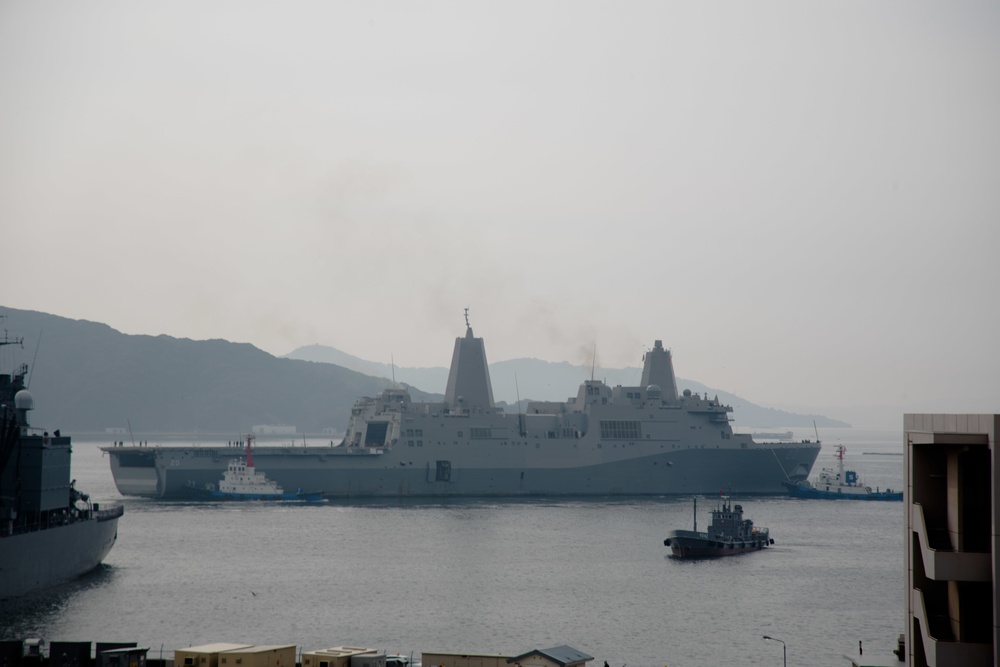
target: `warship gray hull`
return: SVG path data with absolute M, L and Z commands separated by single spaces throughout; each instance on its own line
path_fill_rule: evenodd
M 485 468 L 480 456 L 456 451 L 457 446 L 439 448 L 425 445 L 422 455 L 404 450 L 365 453 L 340 451 L 335 447 L 256 447 L 257 466 L 283 487 L 321 489 L 327 497 L 601 495 L 661 495 L 717 492 L 721 487 L 739 489 L 742 494 L 787 494 L 781 480 L 806 478 L 818 453 L 818 443 L 769 446 L 755 445 L 741 450 L 679 446 L 656 452 L 635 444 L 633 451 L 612 445 L 588 452 L 542 440 L 548 451 L 544 457 L 541 452 L 516 452 L 487 457 L 492 465 Z M 108 448 L 112 473 L 119 492 L 127 496 L 177 499 L 190 497 L 192 485 L 200 487 L 218 480 L 234 456 L 232 448 L 204 446 L 144 447 L 147 466 L 121 466 L 121 455 L 138 448 Z M 532 447 L 531 443 L 506 447 Z M 439 472 L 439 461 L 447 465 Z
M 412 402 L 406 389 L 391 389 L 359 400 L 353 408 L 344 440 L 335 446 L 257 446 L 254 451 L 256 466 L 283 487 L 317 489 L 332 498 L 469 496 L 476 497 L 651 495 L 714 493 L 726 487 L 743 494 L 784 494 L 783 482 L 806 480 L 819 452 L 819 442 L 757 443 L 748 435 L 733 433 L 728 414 L 732 410 L 715 399 L 685 391 L 678 396 L 670 354 L 658 340 L 646 355 L 640 387 L 607 386 L 602 382 L 588 379 L 567 402 L 531 402 L 522 414 L 505 413 L 494 406 L 483 341 L 468 326 L 466 336 L 456 340 L 445 400 L 432 403 Z M 105 447 L 118 490 L 123 494 L 163 498 L 184 498 L 189 488 L 216 481 L 239 451 L 223 446 L 158 446 L 150 447 Z
M 0 599 L 21 595 L 68 581 L 97 567 L 115 544 L 118 520 L 123 513 L 121 504 L 103 510 L 75 488 L 75 481 L 70 479 L 71 455 L 71 439 L 55 430 L 52 434 L 29 425 L 28 413 L 34 408 L 34 400 L 24 383 L 28 365 L 23 364 L 13 374 L 0 374 Z M 5 336 L 0 345 L 20 344 L 20 340 L 12 341 Z
M 117 521 L 123 512 L 121 506 L 107 510 L 95 510 L 91 516 L 67 525 L 8 536 L 0 540 L 0 599 L 21 595 L 70 581 L 96 568 L 111 550 L 117 540 Z

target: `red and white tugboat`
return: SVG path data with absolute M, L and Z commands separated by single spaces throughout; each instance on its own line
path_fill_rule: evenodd
M 769 536 L 769 528 L 754 528 L 752 520 L 743 518 L 743 510 L 740 504 L 733 505 L 729 496 L 720 494 L 718 506 L 712 511 L 712 522 L 707 532 L 697 532 L 697 504 L 695 499 L 694 510 L 695 514 L 693 530 L 671 530 L 663 545 L 671 547 L 673 557 L 682 558 L 721 557 L 762 550 L 775 542 Z
M 267 478 L 264 472 L 256 470 L 254 465 L 251 444 L 254 439 L 252 435 L 246 435 L 245 459 L 231 459 L 218 485 L 210 484 L 203 489 L 194 489 L 201 495 L 220 500 L 302 500 L 317 501 L 322 499 L 322 492 L 304 492 L 300 489 L 292 493 L 286 493 L 279 484 Z

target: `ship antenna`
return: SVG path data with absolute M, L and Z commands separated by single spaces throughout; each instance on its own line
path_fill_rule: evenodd
M 0 346 L 7 345 L 19 345 L 23 348 L 23 338 L 10 338 L 7 330 L 5 328 L 4 332 L 4 336 L 3 340 L 0 340 Z M 0 321 L 6 319 L 6 315 L 0 315 Z
M 815 420 L 813 420 L 814 427 L 814 431 L 816 436 L 817 443 L 821 442 L 820 441 L 818 433 L 818 428 L 817 428 Z
M 19 337 L 12 338 L 9 336 L 8 331 L 4 328 L 4 336 L 2 340 L 0 340 L 0 346 L 13 345 L 19 345 L 23 350 L 23 337 L 17 338 Z M 0 321 L 5 320 L 7 316 L 5 315 L 0 315 Z M 34 365 L 34 361 L 33 359 L 32 369 Z M 37 345 L 36 347 L 36 356 L 37 354 Z M 29 380 L 30 382 L 30 375 Z
M 515 372 L 515 387 L 517 400 L 518 412 L 518 417 L 519 435 L 523 437 L 525 435 L 524 430 L 522 412 L 520 402 L 518 381 L 517 379 L 517 375 Z
M 464 309 L 464 313 L 465 321 L 467 328 L 471 328 L 470 322 L 469 319 L 469 308 L 467 307 L 465 308 Z
M 30 384 L 33 371 L 37 357 L 38 350 L 40 346 L 41 330 L 39 332 L 38 340 L 36 343 L 36 348 L 34 352 L 31 366 L 29 372 L 25 388 L 30 388 Z
M 131 427 L 130 422 L 131 421 L 127 419 L 127 423 L 129 430 L 130 436 L 132 443 L 133 448 L 135 445 L 134 436 Z
M 394 372 L 394 359 L 392 353 L 390 356 L 392 375 L 392 376 L 393 389 L 397 389 L 396 384 Z
M 591 381 L 594 381 L 595 370 L 596 366 L 596 343 L 595 343 L 592 356 L 592 366 Z

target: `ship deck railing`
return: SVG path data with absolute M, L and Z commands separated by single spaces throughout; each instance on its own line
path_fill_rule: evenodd
M 75 523 L 92 519 L 99 521 L 108 521 L 123 516 L 124 512 L 124 505 L 116 504 L 106 509 L 90 510 L 77 510 L 75 514 L 68 514 L 63 518 L 57 518 L 53 517 L 46 521 L 35 520 L 30 523 L 24 523 L 16 520 L 0 522 L 0 538 L 8 537 L 58 528 Z

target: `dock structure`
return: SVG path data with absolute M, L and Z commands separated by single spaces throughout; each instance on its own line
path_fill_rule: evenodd
M 271 645 L 225 642 L 218 642 L 175 649 L 172 658 L 147 658 L 148 648 L 132 643 L 98 643 L 95 655 L 92 642 L 51 642 L 46 648 L 46 641 L 40 639 L 0 640 L 0 666 L 13 667 L 425 667 L 583 667 L 594 658 L 567 645 L 544 649 L 533 649 L 519 655 L 475 652 L 424 651 L 416 654 L 389 654 L 383 649 L 345 645 L 302 651 L 294 644 Z

